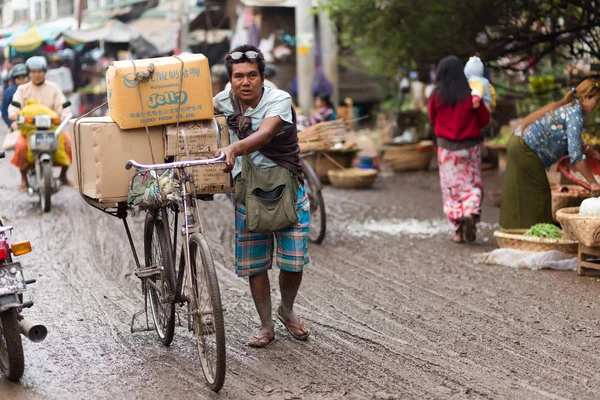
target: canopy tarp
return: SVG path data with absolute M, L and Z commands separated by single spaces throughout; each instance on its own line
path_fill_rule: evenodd
M 61 33 L 77 26 L 77 20 L 73 18 L 66 18 L 35 25 L 26 25 L 15 29 L 9 37 L 0 41 L 0 47 L 9 47 L 20 53 L 28 53 L 34 51 L 46 42 L 54 42 Z
M 177 46 L 179 26 L 179 22 L 166 19 L 154 18 L 141 18 L 128 23 L 141 33 L 142 37 L 154 46 L 159 54 L 169 54 L 173 52 Z M 210 44 L 219 43 L 226 39 L 231 32 L 228 30 L 213 30 L 206 32 L 203 30 L 189 32 L 189 44 L 194 45 L 201 44 L 206 42 Z
M 63 32 L 63 35 L 68 44 L 73 45 L 84 44 L 97 41 L 102 41 L 110 43 L 128 43 L 140 36 L 139 31 L 133 27 L 118 21 L 113 20 L 108 22 L 103 26 L 93 29 Z
M 164 0 L 160 2 L 158 6 L 150 8 L 143 12 L 140 16 L 141 19 L 169 19 L 176 20 L 182 6 L 180 0 Z M 188 19 L 191 21 L 199 15 L 205 10 L 205 6 L 198 6 L 195 1 L 188 6 Z
M 173 52 L 177 46 L 179 26 L 179 22 L 166 19 L 153 18 L 149 19 L 144 19 L 140 18 L 129 23 L 130 27 L 131 26 L 140 32 L 144 38 L 154 46 L 159 54 L 168 54 Z
M 18 52 L 23 53 L 28 53 L 33 51 L 40 47 L 44 42 L 44 38 L 41 33 L 37 26 L 32 25 L 28 30 L 21 34 L 17 36 L 13 35 L 9 41 L 8 40 L 8 45 Z

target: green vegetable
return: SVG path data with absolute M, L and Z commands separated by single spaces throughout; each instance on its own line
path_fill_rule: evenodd
M 542 238 L 561 239 L 563 238 L 560 228 L 552 224 L 548 223 L 542 223 L 532 226 L 523 236 L 530 236 Z

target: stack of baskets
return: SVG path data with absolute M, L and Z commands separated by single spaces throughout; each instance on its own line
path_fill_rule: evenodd
M 506 229 L 493 232 L 500 248 L 511 248 L 524 251 L 533 252 L 540 252 L 552 250 L 557 250 L 567 254 L 577 254 L 578 250 L 578 242 L 567 238 L 560 239 L 542 238 L 531 236 L 524 236 L 528 229 Z
M 337 120 L 322 122 L 308 127 L 298 133 L 299 144 L 301 153 L 304 153 L 316 151 L 326 151 L 332 149 L 335 143 L 341 141 L 346 132 L 345 125 L 343 120 Z
M 395 145 L 389 144 L 384 146 L 383 153 L 383 162 L 395 171 L 399 172 L 421 170 L 427 170 L 431 163 L 434 154 L 432 150 L 434 144 L 430 142 L 422 142 L 417 144 L 411 144 Z
M 551 191 L 552 200 L 552 214 L 554 219 L 556 220 L 556 212 L 564 208 L 576 207 L 580 206 L 583 200 L 592 196 L 590 192 L 577 185 L 563 185 Z

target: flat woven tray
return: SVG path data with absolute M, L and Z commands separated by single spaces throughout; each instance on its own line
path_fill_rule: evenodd
M 567 254 L 577 254 L 578 250 L 578 242 L 570 239 L 557 239 L 541 238 L 529 236 L 523 236 L 527 229 L 507 229 L 493 232 L 497 240 L 499 248 L 510 248 L 532 252 L 540 252 L 552 250 L 557 250 Z

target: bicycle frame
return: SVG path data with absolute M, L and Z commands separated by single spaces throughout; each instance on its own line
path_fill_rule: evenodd
M 225 159 L 224 154 L 216 158 L 203 160 L 185 161 L 147 165 L 139 164 L 131 159 L 126 165 L 126 169 L 130 170 L 132 166 L 139 170 L 144 170 L 149 171 L 163 169 L 174 169 L 178 171 L 180 176 L 181 211 L 178 204 L 173 205 L 174 216 L 174 226 L 173 239 L 171 240 L 168 218 L 168 214 L 165 207 L 161 208 L 163 225 L 169 245 L 172 255 L 173 265 L 176 265 L 178 226 L 178 214 L 183 211 L 183 228 L 181 234 L 184 236 L 182 242 L 182 253 L 179 262 L 179 270 L 177 276 L 177 280 L 174 284 L 175 290 L 175 301 L 180 304 L 187 300 L 183 295 L 183 279 L 185 271 L 191 265 L 189 239 L 193 233 L 204 233 L 201 216 L 198 208 L 194 182 L 192 174 L 187 174 L 185 169 L 189 167 L 222 163 Z M 192 283 L 192 275 L 190 270 L 187 274 L 186 285 L 187 289 L 191 291 Z M 190 182 L 191 192 L 186 187 Z

